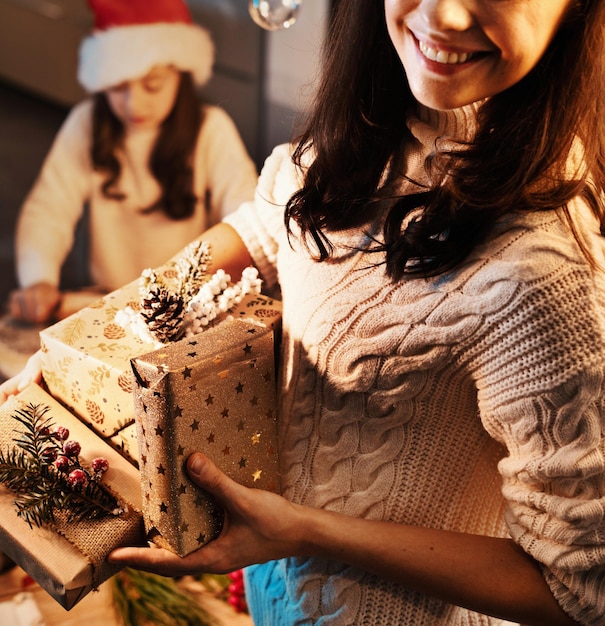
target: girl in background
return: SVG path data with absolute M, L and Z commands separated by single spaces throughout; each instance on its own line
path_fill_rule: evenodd
M 88 204 L 89 274 L 96 292 L 113 290 L 138 277 L 144 268 L 157 266 L 253 195 L 258 174 L 231 119 L 221 108 L 201 103 L 195 90 L 210 80 L 214 49 L 207 31 L 192 22 L 188 9 L 182 0 L 145 0 L 122 2 L 111 0 L 89 0 L 95 19 L 93 32 L 81 45 L 78 78 L 91 97 L 74 107 L 61 127 L 35 184 L 21 209 L 16 234 L 16 267 L 20 288 L 10 295 L 10 314 L 16 319 L 40 324 L 62 317 L 97 297 L 99 293 L 62 294 L 59 289 L 61 267 L 72 247 L 77 224 Z

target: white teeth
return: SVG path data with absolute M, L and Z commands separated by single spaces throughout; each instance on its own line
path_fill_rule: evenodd
M 442 50 L 438 51 L 419 41 L 419 47 L 423 55 L 430 60 L 433 61 L 444 64 L 457 64 L 466 63 L 472 55 L 469 53 L 456 53 L 454 52 L 450 53 Z

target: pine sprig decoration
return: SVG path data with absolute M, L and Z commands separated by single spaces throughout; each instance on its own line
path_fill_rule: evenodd
M 141 276 L 141 284 L 140 293 L 143 298 L 147 297 L 151 292 L 161 292 L 164 297 L 169 295 L 173 298 L 179 298 L 185 307 L 208 278 L 207 269 L 211 261 L 211 248 L 207 242 L 196 241 L 188 245 L 177 259 L 164 268 L 164 275 L 152 269 L 144 270 Z
M 23 426 L 23 430 L 16 430 L 17 435 L 14 439 L 15 447 L 0 452 L 0 482 L 17 495 L 14 500 L 18 516 L 23 518 L 31 526 L 55 525 L 59 511 L 66 516 L 67 521 L 94 520 L 123 512 L 116 498 L 100 484 L 101 476 L 108 468 L 108 461 L 103 458 L 94 459 L 90 469 L 83 466 L 79 461 L 80 443 L 68 439 L 69 431 L 61 425 L 55 428 L 51 417 L 47 417 L 50 406 L 30 403 L 23 409 L 17 409 L 12 417 Z
M 141 273 L 139 290 L 140 296 L 140 311 L 135 311 L 129 306 L 117 312 L 115 321 L 124 328 L 130 327 L 136 336 L 146 342 L 164 344 L 180 339 L 184 334 L 183 324 L 187 306 L 207 278 L 206 271 L 211 259 L 210 245 L 206 242 L 194 242 L 186 247 L 182 255 L 161 273 L 153 269 L 146 269 Z
M 198 242 L 191 243 L 185 250 L 184 253 L 176 262 L 176 266 L 178 273 L 178 292 L 186 308 L 190 301 L 195 296 L 201 287 L 206 281 L 208 276 L 207 271 L 211 261 L 211 246 L 206 242 Z
M 220 268 L 212 275 L 206 274 L 211 261 L 211 248 L 207 242 L 194 242 L 187 247 L 179 258 L 161 272 L 151 269 L 144 270 L 141 275 L 139 292 L 141 299 L 138 312 L 129 305 L 116 313 L 115 322 L 124 328 L 128 328 L 143 341 L 156 344 L 156 349 L 170 342 L 199 333 L 227 316 L 232 307 L 239 304 L 246 295 L 261 293 L 261 280 L 255 267 L 245 268 L 239 283 L 231 284 L 231 277 Z
M 175 579 L 165 577 L 129 568 L 125 568 L 112 577 L 112 593 L 115 611 L 122 619 L 124 626 L 141 626 L 149 624 L 160 626 L 218 626 L 217 621 L 196 601 L 194 597 L 180 589 Z

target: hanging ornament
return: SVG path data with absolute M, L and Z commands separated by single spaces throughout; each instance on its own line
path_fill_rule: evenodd
M 248 6 L 250 15 L 255 23 L 265 30 L 273 31 L 287 29 L 291 27 L 296 21 L 302 4 L 302 0 L 249 0 Z

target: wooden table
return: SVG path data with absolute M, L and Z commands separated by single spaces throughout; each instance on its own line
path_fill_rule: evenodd
M 122 620 L 115 614 L 112 603 L 111 585 L 109 581 L 101 585 L 98 591 L 90 593 L 68 612 L 40 587 L 29 578 L 25 572 L 18 567 L 14 567 L 0 575 L 0 602 L 6 601 L 24 592 L 31 593 L 41 613 L 44 626 L 81 626 L 86 623 L 92 626 L 123 626 Z M 216 619 L 219 626 L 253 626 L 253 622 L 247 614 L 237 613 L 226 603 L 209 595 L 200 596 L 200 604 Z M 13 626 L 4 623 L 2 626 Z
M 40 345 L 39 332 L 44 327 L 21 324 L 12 320 L 7 314 L 0 318 L 0 382 L 17 374 L 22 370 L 30 356 L 39 349 Z

